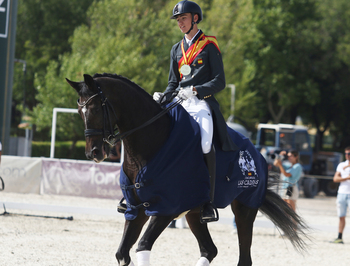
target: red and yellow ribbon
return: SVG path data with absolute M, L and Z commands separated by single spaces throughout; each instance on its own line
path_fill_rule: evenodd
M 220 51 L 217 40 L 214 36 L 205 36 L 203 32 L 195 43 L 191 45 L 187 51 L 188 52 L 185 52 L 184 47 L 184 40 L 182 40 L 181 47 L 182 52 L 183 56 L 179 61 L 178 64 L 178 69 L 180 73 L 181 78 L 182 80 L 182 75 L 180 71 L 181 67 L 186 64 L 191 65 L 194 60 L 198 55 L 205 47 L 207 45 L 212 42 L 217 48 Z

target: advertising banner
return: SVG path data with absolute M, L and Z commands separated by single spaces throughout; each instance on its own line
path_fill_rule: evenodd
M 5 187 L 4 191 L 8 192 L 21 193 L 32 193 L 39 194 L 40 192 L 41 173 L 42 163 L 42 159 L 38 158 L 33 158 L 14 156 L 1 156 L 0 175 L 4 181 Z
M 90 197 L 116 199 L 122 199 L 122 192 L 120 188 L 119 181 L 121 164 L 117 163 L 98 163 L 87 161 L 61 160 L 54 159 L 43 159 L 42 164 L 42 170 L 41 193 L 46 194 L 64 195 Z

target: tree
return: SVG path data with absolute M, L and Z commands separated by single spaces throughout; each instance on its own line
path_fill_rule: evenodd
M 89 20 L 88 25 L 82 25 L 76 29 L 70 40 L 72 51 L 64 54 L 57 60 L 52 60 L 49 65 L 44 79 L 37 78 L 35 83 L 38 93 L 36 98 L 39 103 L 34 109 L 33 113 L 34 121 L 39 129 L 48 128 L 51 124 L 52 108 L 61 107 L 76 108 L 76 92 L 70 88 L 66 82 L 65 77 L 76 81 L 82 79 L 83 74 L 87 73 L 92 75 L 96 73 L 115 73 L 125 76 L 141 86 L 150 93 L 164 90 L 167 84 L 170 48 L 181 36 L 180 32 L 174 30 L 173 24 L 169 22 L 169 12 L 164 12 L 159 3 L 155 6 L 152 1 L 139 1 L 108 0 L 95 2 L 90 8 L 87 15 Z M 67 134 L 73 139 L 78 139 L 81 134 L 75 134 L 75 130 L 69 122 L 81 119 L 69 117 L 68 121 L 62 118 L 58 131 Z M 83 131 L 81 126 L 78 130 Z
M 271 120 L 275 123 L 294 123 L 297 115 L 301 115 L 305 121 L 317 127 L 316 149 L 320 149 L 324 132 L 329 129 L 335 132 L 342 128 L 340 132 L 348 132 L 347 123 L 343 115 L 345 108 L 344 102 L 349 101 L 349 71 L 348 67 L 349 57 L 349 2 L 344 0 L 318 2 L 299 0 L 295 1 L 283 0 L 276 1 L 234 0 L 230 1 L 214 0 L 209 15 L 211 30 L 217 32 L 216 36 L 224 40 L 221 44 L 227 81 L 236 84 L 238 95 L 236 95 L 237 105 L 236 112 L 253 121 L 254 116 L 259 123 Z M 244 96 L 249 98 L 243 103 Z M 225 98 L 230 98 L 226 91 Z
M 198 0 L 198 4 L 203 8 L 204 19 L 199 26 L 208 35 L 215 35 L 218 40 L 224 63 L 227 84 L 236 84 L 235 117 L 239 118 L 253 131 L 256 122 L 293 123 L 299 114 L 304 122 L 317 127 L 318 135 L 316 149 L 320 148 L 324 131 L 329 130 L 342 140 L 337 144 L 343 146 L 350 134 L 350 128 L 347 117 L 347 104 L 350 100 L 349 83 L 350 35 L 349 0 L 328 0 L 324 1 L 302 0 Z M 172 9 L 178 1 L 152 0 L 137 1 L 105 0 L 93 2 L 87 13 L 75 9 L 81 16 L 73 28 L 57 23 L 66 34 L 61 45 L 56 45 L 57 37 L 50 38 L 49 29 L 53 29 L 58 17 L 33 13 L 25 22 L 30 25 L 32 19 L 39 33 L 43 33 L 44 37 L 33 31 L 31 38 L 19 38 L 26 58 L 32 65 L 30 76 L 35 76 L 35 91 L 29 95 L 36 95 L 33 113 L 34 122 L 43 133 L 51 125 L 52 107 L 76 107 L 76 94 L 65 82 L 66 77 L 73 80 L 81 80 L 84 73 L 92 74 L 106 72 L 123 75 L 140 85 L 148 92 L 162 91 L 166 88 L 169 66 L 169 53 L 171 46 L 183 37 L 177 27 L 175 21 L 169 19 Z M 67 118 L 61 117 L 59 130 L 61 134 L 73 139 L 81 138 L 82 132 L 76 132 L 74 126 L 80 118 L 76 116 Z M 223 113 L 226 118 L 230 115 L 230 90 L 226 89 L 217 95 Z M 50 6 L 51 1 L 28 0 L 24 3 L 32 3 L 50 14 L 56 5 Z M 62 11 L 73 16 L 72 9 L 67 10 L 63 8 Z M 17 103 L 21 102 L 23 94 L 18 93 Z M 70 1 L 75 7 L 79 1 Z M 25 25 L 20 23 L 22 29 L 27 29 Z M 54 22 L 45 22 L 52 17 Z M 18 92 L 21 85 L 16 84 Z
M 34 86 L 34 77 L 41 79 L 45 76 L 46 70 L 50 60 L 58 60 L 60 55 L 71 50 L 71 47 L 68 40 L 77 26 L 87 23 L 86 11 L 94 0 L 63 0 L 59 1 L 53 0 L 47 0 L 43 1 L 37 0 L 20 0 L 18 6 L 16 45 L 16 53 L 15 57 L 26 61 L 27 65 L 26 77 L 23 76 L 22 65 L 16 63 L 13 91 L 13 105 L 17 106 L 17 110 L 13 109 L 12 122 L 12 129 L 17 128 L 21 117 L 20 112 L 24 112 L 23 100 L 25 91 L 25 105 L 30 111 L 37 103 L 35 97 L 37 93 Z M 16 134 L 20 134 L 19 130 Z
M 304 110 L 305 116 L 311 118 L 317 129 L 316 142 L 315 149 L 320 149 L 323 142 L 323 135 L 327 130 L 331 130 L 338 142 L 334 142 L 334 148 L 342 149 L 350 143 L 350 129 L 348 115 L 348 104 L 350 100 L 350 93 L 349 89 L 350 81 L 350 64 L 349 66 L 350 51 L 349 47 L 350 33 L 349 29 L 350 25 L 349 13 L 350 7 L 350 2 L 345 0 L 327 1 L 319 2 L 318 11 L 322 19 L 316 32 L 318 37 L 318 42 L 314 49 L 317 51 L 314 61 L 314 65 L 315 73 L 313 78 L 318 88 L 319 93 L 316 101 L 309 110 Z

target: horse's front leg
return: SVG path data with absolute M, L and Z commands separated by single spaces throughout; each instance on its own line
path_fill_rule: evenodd
M 147 221 L 149 217 L 145 215 L 144 211 L 140 210 L 137 216 L 134 220 L 126 220 L 125 223 L 123 235 L 122 239 L 117 252 L 116 257 L 120 266 L 134 266 L 134 265 L 131 260 L 130 253 L 129 255 L 130 250 L 137 240 L 141 232 L 144 225 Z
M 201 256 L 196 265 L 197 266 L 209 266 L 210 262 L 215 258 L 218 252 L 216 247 L 212 240 L 211 236 L 208 229 L 207 224 L 204 224 L 200 223 L 200 215 L 199 210 L 193 210 L 187 214 L 186 217 L 187 221 L 192 232 L 195 236 L 198 242 L 200 250 L 200 254 Z
M 150 264 L 150 256 L 151 250 L 153 245 L 156 240 L 164 230 L 176 216 L 153 216 L 145 232 L 139 242 L 137 250 L 137 256 L 138 266 L 149 266 Z

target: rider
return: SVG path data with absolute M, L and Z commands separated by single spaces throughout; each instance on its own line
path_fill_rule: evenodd
M 174 92 L 178 92 L 177 97 L 183 100 L 182 105 L 187 111 L 198 123 L 201 129 L 201 143 L 205 161 L 210 175 L 210 202 L 204 204 L 201 213 L 201 222 L 207 222 L 216 221 L 215 208 L 212 203 L 214 199 L 216 168 L 216 163 L 215 150 L 212 144 L 213 134 L 213 121 L 222 146 L 223 151 L 237 150 L 237 147 L 228 136 L 226 123 L 220 111 L 218 103 L 214 97 L 214 93 L 221 91 L 225 88 L 225 78 L 223 64 L 221 55 L 216 38 L 212 36 L 207 36 L 199 29 L 197 24 L 203 19 L 202 11 L 199 5 L 194 2 L 185 0 L 180 2 L 175 5 L 171 19 L 176 19 L 180 29 L 185 35 L 183 39 L 172 47 L 171 52 L 171 58 L 168 85 L 164 93 L 155 92 L 153 97 L 157 102 L 170 100 Z

